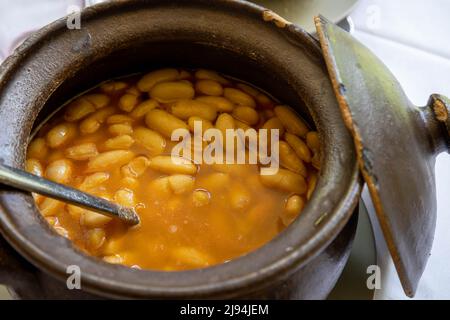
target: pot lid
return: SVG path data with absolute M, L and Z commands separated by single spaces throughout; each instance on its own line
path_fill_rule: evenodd
M 315 18 L 317 31 L 334 90 L 346 125 L 352 134 L 360 168 L 372 198 L 379 222 L 405 292 L 409 296 L 413 297 L 430 253 L 435 230 L 436 212 L 436 204 L 434 170 L 435 155 L 439 151 L 430 134 L 430 123 L 422 119 L 431 107 L 420 108 L 413 106 L 404 93 L 400 85 L 384 64 L 369 50 L 347 32 L 320 16 Z M 433 127 L 438 127 L 439 123 L 432 115 Z

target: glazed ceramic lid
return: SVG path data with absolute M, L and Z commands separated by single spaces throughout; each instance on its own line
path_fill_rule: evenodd
M 405 292 L 408 296 L 413 296 L 430 254 L 434 235 L 436 219 L 436 200 L 434 171 L 435 155 L 449 147 L 449 102 L 443 97 L 433 94 L 427 107 L 418 108 L 409 101 L 398 82 L 383 63 L 368 49 L 348 33 L 321 17 L 316 17 L 315 23 L 331 80 L 346 125 L 352 134 L 361 172 L 368 186 L 382 230 Z

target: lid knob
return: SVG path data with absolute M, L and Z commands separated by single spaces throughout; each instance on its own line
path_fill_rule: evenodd
M 425 123 L 432 139 L 432 143 L 435 149 L 435 153 L 445 152 L 445 151 L 450 153 L 450 99 L 440 94 L 432 94 L 430 97 L 426 107 L 422 108 L 422 112 L 424 116 Z

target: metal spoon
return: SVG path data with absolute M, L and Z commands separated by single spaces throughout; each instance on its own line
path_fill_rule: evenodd
M 0 163 L 0 183 L 25 191 L 33 192 L 94 211 L 107 216 L 118 218 L 127 223 L 133 225 L 138 224 L 140 220 L 134 209 L 120 206 L 104 199 L 90 195 L 81 191 L 37 176 L 16 168 L 11 167 Z

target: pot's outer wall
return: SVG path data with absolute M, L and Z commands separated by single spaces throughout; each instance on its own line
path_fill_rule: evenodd
M 382 230 L 406 294 L 413 297 L 431 251 L 436 221 L 436 196 L 434 171 L 435 157 L 438 153 L 446 149 L 448 142 L 448 101 L 437 95 L 433 96 L 428 107 L 422 108 L 415 107 L 408 99 L 398 82 L 383 63 L 367 48 L 345 31 L 318 16 L 316 25 L 335 92 L 339 102 L 346 124 L 352 132 L 361 170 L 370 192 Z M 432 107 L 437 117 L 433 116 Z
M 204 67 L 214 69 L 251 82 L 279 97 L 308 119 L 312 119 L 322 138 L 322 167 L 316 191 L 300 217 L 286 230 L 271 242 L 258 250 L 228 263 L 204 269 L 179 272 L 162 272 L 139 270 L 108 264 L 85 255 L 73 247 L 70 241 L 59 236 L 49 228 L 38 212 L 30 194 L 9 190 L 0 191 L 0 222 L 1 232 L 11 245 L 33 264 L 53 276 L 65 281 L 67 265 L 78 265 L 82 271 L 82 286 L 86 291 L 110 297 L 145 298 L 177 298 L 181 297 L 202 298 L 249 296 L 287 280 L 294 273 L 324 250 L 343 229 L 356 206 L 361 188 L 361 183 L 351 138 L 343 123 L 318 44 L 310 35 L 261 8 L 242 1 L 217 0 L 165 1 L 161 0 L 107 2 L 82 11 L 82 29 L 69 31 L 66 27 L 66 20 L 62 19 L 43 29 L 28 40 L 0 67 L 0 118 L 4 123 L 0 129 L 0 156 L 8 165 L 23 168 L 26 149 L 33 125 L 71 97 L 87 89 L 98 82 L 112 77 L 165 66 Z M 330 277 L 322 281 L 329 283 L 322 290 L 331 290 L 334 279 Z
M 274 285 L 269 288 L 245 297 L 249 299 L 324 299 L 328 296 L 328 292 L 333 288 L 347 262 L 351 249 L 357 226 L 358 216 L 356 208 L 355 213 L 342 231 L 324 251 L 296 272 L 287 280 L 279 284 Z M 93 295 L 81 290 L 68 290 L 65 283 L 61 282 L 31 266 L 19 256 L 0 237 L 0 261 L 6 264 L 0 266 L 0 283 L 6 284 L 15 299 L 50 299 L 54 300 L 69 299 L 102 299 L 97 295 Z

